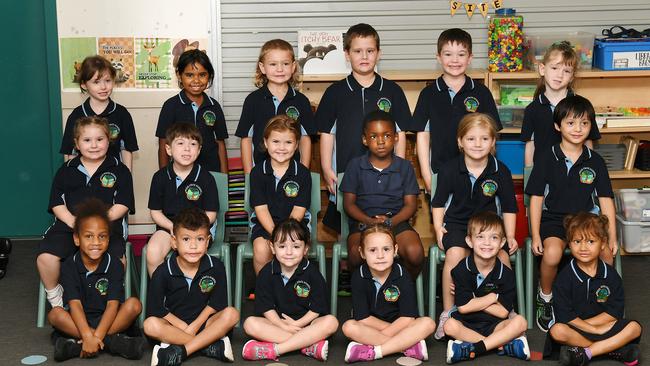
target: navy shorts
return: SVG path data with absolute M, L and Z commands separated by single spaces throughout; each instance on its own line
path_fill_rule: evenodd
M 43 238 L 39 244 L 38 254 L 47 253 L 57 256 L 62 260 L 74 254 L 78 249 L 74 242 L 72 230 L 63 222 L 58 221 L 44 234 Z M 120 235 L 112 235 L 110 238 L 109 244 L 107 252 L 112 256 L 116 258 L 123 258 L 125 251 L 125 240 Z
M 609 331 L 603 334 L 594 334 L 583 331 L 569 324 L 565 324 L 567 325 L 585 338 L 592 342 L 596 342 L 611 338 L 622 331 L 633 320 L 627 319 L 618 319 Z M 545 359 L 556 359 L 559 354 L 560 344 L 554 341 L 551 336 L 551 332 L 549 331 L 546 338 L 544 348 L 543 355 Z M 641 338 L 639 337 L 628 343 L 638 344 Z
M 540 224 L 540 235 L 542 242 L 546 239 L 552 237 L 556 237 L 566 242 L 566 231 L 562 221 L 554 220 L 543 220 Z
M 396 225 L 391 227 L 394 236 L 396 236 L 401 233 L 405 231 L 415 231 L 413 228 L 410 224 L 408 220 L 406 220 Z M 351 220 L 349 224 L 349 233 L 351 234 L 360 232 L 359 225 L 358 221 Z
M 451 313 L 453 318 L 461 322 L 463 326 L 476 332 L 486 337 L 492 334 L 497 325 L 501 322 L 499 321 L 467 321 L 463 319 L 463 315 L 458 312 Z
M 254 221 L 252 226 L 251 229 L 251 241 L 253 241 L 257 238 L 259 237 L 263 237 L 265 239 L 270 240 L 271 238 L 270 234 L 268 233 L 260 223 Z M 309 224 L 307 220 L 305 219 L 301 222 L 308 228 L 309 228 Z

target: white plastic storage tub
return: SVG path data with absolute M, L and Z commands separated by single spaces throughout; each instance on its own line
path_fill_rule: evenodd
M 650 222 L 643 222 L 625 221 L 620 215 L 616 215 L 617 228 L 619 239 L 623 244 L 623 247 L 627 253 L 650 253 Z
M 616 212 L 625 220 L 630 221 L 650 221 L 650 188 L 644 188 L 642 189 L 619 189 L 615 191 Z

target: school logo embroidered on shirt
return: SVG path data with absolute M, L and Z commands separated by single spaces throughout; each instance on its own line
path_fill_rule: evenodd
M 496 193 L 498 188 L 498 184 L 493 180 L 485 180 L 485 181 L 481 183 L 482 192 L 484 196 L 489 197 L 493 197 Z
M 400 293 L 399 288 L 394 285 L 387 288 L 383 291 L 384 297 L 387 302 L 395 302 L 399 299 Z
M 389 113 L 392 105 L 391 101 L 387 98 L 383 97 L 377 100 L 377 107 L 382 111 L 388 113 Z
M 299 192 L 299 185 L 297 182 L 293 181 L 288 181 L 283 185 L 283 189 L 286 197 L 292 198 L 297 197 L 297 196 Z
M 110 123 L 112 124 L 109 124 L 109 135 L 110 140 L 116 140 L 118 137 L 120 133 L 120 129 L 116 124 Z
M 105 172 L 100 176 L 100 180 L 102 187 L 107 188 L 113 188 L 117 179 L 115 175 L 116 174 L 114 174 L 110 172 Z
M 309 296 L 310 292 L 310 286 L 307 282 L 299 280 L 294 285 L 294 290 L 296 295 L 301 298 L 305 298 Z
M 215 123 L 217 118 L 216 119 L 216 114 L 212 111 L 208 110 L 203 113 L 203 120 L 204 120 L 206 125 L 209 126 L 214 126 Z
M 285 114 L 289 117 L 297 121 L 299 117 L 300 114 L 298 109 L 294 106 L 290 106 L 285 110 Z
M 101 296 L 103 296 L 107 295 L 108 288 L 109 284 L 109 282 L 107 278 L 101 278 L 95 283 L 95 287 Z
M 199 286 L 202 293 L 210 293 L 213 289 L 216 283 L 215 279 L 213 277 L 209 276 L 204 276 L 200 279 L 199 284 Z
M 592 184 L 596 176 L 596 175 L 595 171 L 591 168 L 587 167 L 583 167 L 579 172 L 579 178 L 581 183 L 586 184 Z
M 479 102 L 475 97 L 471 96 L 466 98 L 465 99 L 463 103 L 464 103 L 465 107 L 468 112 L 476 112 L 479 106 Z
M 597 290 L 596 293 L 596 301 L 599 303 L 603 303 L 607 301 L 611 293 L 609 287 L 605 285 L 601 285 Z
M 191 201 L 197 201 L 200 197 L 202 193 L 202 190 L 198 185 L 194 184 L 189 184 L 185 189 L 186 198 Z

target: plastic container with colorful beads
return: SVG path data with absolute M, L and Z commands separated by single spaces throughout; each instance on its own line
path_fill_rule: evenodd
M 523 69 L 524 59 L 524 53 L 523 16 L 516 14 L 516 10 L 511 8 L 496 9 L 496 15 L 489 18 L 488 33 L 488 69 L 492 72 L 506 72 L 519 71 Z

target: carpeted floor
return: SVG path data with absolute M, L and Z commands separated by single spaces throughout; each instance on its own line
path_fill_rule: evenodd
M 32 355 L 42 355 L 48 358 L 44 364 L 55 364 L 52 358 L 54 349 L 49 342 L 51 327 L 35 328 L 36 320 L 38 277 L 35 266 L 36 240 L 14 241 L 14 249 L 11 255 L 7 276 L 0 281 L 0 366 L 9 365 L 20 365 L 23 358 Z M 645 326 L 649 319 L 650 290 L 647 273 L 650 268 L 650 256 L 623 257 L 624 279 L 626 294 L 626 313 L 629 318 L 638 320 Z M 66 361 L 65 365 L 150 365 L 150 354 L 149 350 L 141 361 L 130 361 L 104 354 L 94 359 L 88 360 L 77 359 Z M 342 364 L 347 340 L 339 330 L 330 342 L 329 364 L 336 365 Z M 444 364 L 446 348 L 446 343 L 440 343 L 428 338 L 429 361 L 424 364 Z M 247 362 L 241 360 L 241 347 L 248 337 L 237 327 L 232 340 L 237 364 L 266 365 L 271 361 Z M 522 361 L 490 354 L 472 362 L 481 365 L 499 365 L 524 364 Z M 298 354 L 281 356 L 280 362 L 289 365 L 317 365 L 321 363 Z M 545 334 L 535 328 L 527 333 L 529 342 L 533 351 L 542 351 Z M 345 320 L 350 311 L 350 298 L 339 298 L 339 319 Z M 198 356 L 186 361 L 183 365 L 215 365 L 218 361 Z M 641 341 L 642 359 L 648 359 L 650 352 L 646 335 Z M 399 355 L 394 355 L 373 363 L 373 365 L 394 365 Z M 252 313 L 252 302 L 245 300 L 242 319 Z M 591 362 L 596 365 L 621 365 L 617 362 L 605 360 Z M 543 364 L 551 365 L 557 363 L 548 361 L 539 361 Z

